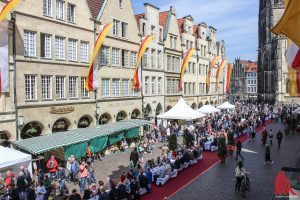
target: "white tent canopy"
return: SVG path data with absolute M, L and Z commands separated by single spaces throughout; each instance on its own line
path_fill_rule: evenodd
M 213 113 L 220 112 L 220 110 L 216 108 L 211 105 L 204 105 L 199 109 L 197 111 L 203 114 L 209 114 Z
M 157 116 L 157 118 L 166 119 L 174 119 L 187 120 L 191 120 L 199 118 L 206 116 L 202 114 L 193 109 L 185 103 L 184 99 L 182 98 L 180 98 L 176 105 L 168 111 L 162 114 Z
M 28 168 L 29 171 L 32 175 L 32 158 L 30 154 L 26 154 L 17 150 L 14 149 L 1 146 L 0 147 L 0 171 L 6 172 L 4 171 L 10 170 L 16 173 L 18 173 L 20 170 L 20 166 L 25 166 L 23 167 Z
M 226 102 L 216 107 L 219 109 L 235 109 L 235 106 L 231 104 L 227 101 Z
M 292 112 L 294 114 L 300 114 L 300 107 L 299 107 Z

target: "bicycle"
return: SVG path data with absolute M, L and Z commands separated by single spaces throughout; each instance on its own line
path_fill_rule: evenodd
M 248 176 L 246 173 L 246 175 L 242 177 L 241 188 L 242 197 L 245 198 L 245 195 L 246 191 L 250 191 L 250 181 Z

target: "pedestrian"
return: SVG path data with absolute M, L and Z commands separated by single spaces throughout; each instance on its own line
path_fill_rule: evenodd
M 31 182 L 29 187 L 26 189 L 27 195 L 27 200 L 36 200 L 37 197 L 36 196 L 34 188 L 34 182 Z
M 262 133 L 262 142 L 264 146 L 266 143 L 267 138 L 268 134 L 266 129 L 264 125 Z
M 137 151 L 137 147 L 136 146 L 132 152 L 131 151 L 130 158 L 130 162 L 132 162 L 134 167 L 136 166 L 139 159 L 139 156 Z
M 70 180 L 74 182 L 75 184 L 78 180 L 78 175 L 77 177 L 79 170 L 79 164 L 73 155 L 71 155 L 71 160 L 70 175 Z
M 275 163 L 271 160 L 270 153 L 270 149 L 268 144 L 266 144 L 265 153 L 265 160 L 264 164 L 267 164 L 269 161 L 271 164 Z
M 86 161 L 82 161 L 81 165 L 80 166 L 80 192 L 82 193 L 84 190 L 86 186 L 87 181 L 88 171 L 87 167 L 88 167 L 86 163 L 84 162 Z
M 280 129 L 277 133 L 276 137 L 278 142 L 278 148 L 280 149 L 281 142 L 283 137 L 281 130 Z
M 36 200 L 44 200 L 45 198 L 45 196 L 47 192 L 45 188 L 45 187 L 41 181 L 36 189 Z
M 16 184 L 19 195 L 19 198 L 22 199 L 26 199 L 27 197 L 27 195 L 26 190 L 29 183 L 27 181 L 24 175 L 24 172 L 20 171 L 18 176 L 17 179 L 17 184 Z
M 56 176 L 56 175 L 58 164 L 54 156 L 52 155 L 50 159 L 48 161 L 46 165 L 47 168 L 50 174 L 50 179 Z
M 270 145 L 272 146 L 273 134 L 273 133 L 272 129 L 270 129 L 269 133 L 268 137 L 269 136 Z
M 69 198 L 69 200 L 81 200 L 81 198 L 80 194 L 78 194 L 76 189 L 74 189 L 73 188 L 72 193 Z
M 237 141 L 236 146 L 236 162 L 238 160 L 238 156 L 239 156 L 242 158 L 242 162 L 244 160 L 243 156 L 241 154 L 242 145 L 241 141 Z
M 58 182 L 60 186 L 60 193 L 63 194 L 64 192 L 65 185 L 65 181 L 66 177 L 65 170 L 62 166 L 59 166 L 58 171 L 59 169 L 58 174 Z
M 245 176 L 246 173 L 250 174 L 251 173 L 247 172 L 243 166 L 243 163 L 240 161 L 239 161 L 235 169 L 236 183 L 235 188 L 235 192 L 240 191 L 241 184 L 243 176 Z

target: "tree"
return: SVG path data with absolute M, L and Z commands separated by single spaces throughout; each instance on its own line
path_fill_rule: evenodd
M 186 146 L 189 147 L 193 146 L 194 142 L 193 144 L 194 139 L 193 135 L 186 129 L 184 131 L 183 137 L 183 141 Z
M 173 151 L 175 151 L 177 148 L 177 138 L 176 134 L 171 134 L 171 135 L 168 141 L 168 148 Z
M 221 163 L 225 163 L 225 160 L 227 156 L 227 151 L 226 140 L 224 136 L 222 136 L 218 138 L 218 155 L 221 161 Z

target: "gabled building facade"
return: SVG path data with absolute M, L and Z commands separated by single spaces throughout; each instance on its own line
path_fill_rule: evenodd
M 165 86 L 164 69 L 164 54 L 163 31 L 163 26 L 159 22 L 159 8 L 147 3 L 144 4 L 145 13 L 143 14 L 136 15 L 137 22 L 139 27 L 139 31 L 142 37 L 149 35 L 153 35 L 154 37 L 143 57 L 142 62 L 143 86 L 144 105 L 145 113 L 145 118 L 154 119 L 158 115 L 164 112 L 165 105 L 164 100 L 164 90 Z
M 161 12 L 159 14 L 159 22 L 162 27 L 163 25 L 163 30 L 164 52 L 165 76 L 165 110 L 168 110 L 177 103 L 181 96 L 179 89 L 179 77 L 182 59 L 182 51 L 180 35 L 177 20 L 175 8 L 171 6 L 169 11 Z
M 99 54 L 98 52 L 98 61 L 100 64 L 98 75 L 99 88 L 97 92 L 97 113 L 99 116 L 99 124 L 119 121 L 125 119 L 138 118 L 142 118 L 142 101 L 141 94 L 132 88 L 133 76 L 135 66 L 137 57 L 137 53 L 141 39 L 141 38 L 131 2 L 130 0 L 117 1 L 110 0 L 101 2 L 104 2 L 97 12 L 98 14 L 92 17 L 101 23 L 113 23 L 113 27 L 104 41 Z M 98 0 L 94 0 L 94 2 L 98 2 Z

